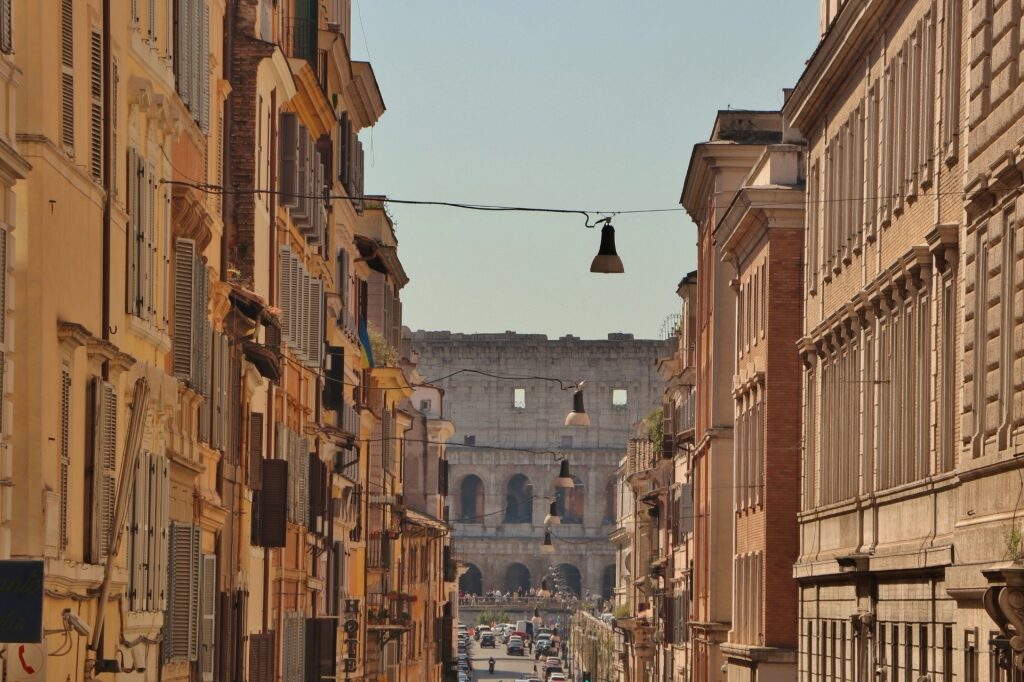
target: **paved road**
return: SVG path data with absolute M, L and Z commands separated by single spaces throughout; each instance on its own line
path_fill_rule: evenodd
M 490 680 L 496 682 L 515 682 L 520 679 L 527 678 L 533 674 L 533 666 L 536 662 L 540 670 L 540 661 L 536 661 L 528 652 L 526 656 L 506 656 L 504 645 L 498 644 L 494 649 L 482 648 L 476 642 L 470 654 L 474 670 L 472 678 L 473 682 Z M 493 656 L 496 661 L 495 671 L 492 675 L 488 673 L 488 659 Z

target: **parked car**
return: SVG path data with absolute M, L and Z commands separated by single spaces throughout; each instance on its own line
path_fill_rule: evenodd
M 511 637 L 506 646 L 506 653 L 509 655 L 515 655 L 524 656 L 525 654 L 523 639 L 519 637 Z

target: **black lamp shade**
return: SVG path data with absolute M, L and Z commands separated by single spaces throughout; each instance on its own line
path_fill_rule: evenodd
M 573 398 L 573 409 L 566 418 L 565 423 L 566 426 L 579 426 L 584 427 L 590 425 L 590 420 L 585 411 L 584 405 L 583 388 L 578 388 L 574 391 Z
M 617 253 L 615 243 L 615 235 L 614 228 L 609 220 L 603 224 L 599 251 L 592 262 L 590 270 L 593 273 L 624 273 L 624 267 L 621 259 Z
M 570 473 L 569 468 L 569 464 L 567 459 L 561 459 L 559 475 L 555 482 L 555 487 L 560 488 L 566 488 L 570 489 L 575 487 L 575 482 Z

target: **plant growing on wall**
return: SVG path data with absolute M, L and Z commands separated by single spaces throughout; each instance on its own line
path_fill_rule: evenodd
M 397 367 L 399 363 L 398 352 L 395 348 L 388 343 L 384 335 L 370 324 L 368 331 L 374 362 L 377 366 L 384 367 Z
M 652 443 L 656 452 L 660 453 L 663 445 L 663 411 L 661 407 L 649 413 L 643 420 L 642 425 L 642 429 L 646 434 L 646 436 Z
M 1024 558 L 1024 537 L 1021 532 L 1020 528 L 1014 521 L 1005 532 L 1006 553 L 1011 561 L 1018 563 Z

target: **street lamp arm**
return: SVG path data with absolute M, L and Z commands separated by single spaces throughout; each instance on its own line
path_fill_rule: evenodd
M 567 382 L 561 379 L 552 377 L 540 376 L 500 375 L 480 370 L 463 368 L 444 376 L 431 379 L 424 382 L 428 385 L 436 383 L 463 373 L 470 373 L 503 380 L 531 380 L 546 381 L 558 384 L 561 390 L 565 391 L 572 390 L 577 390 L 583 385 L 584 381 L 571 382 Z

